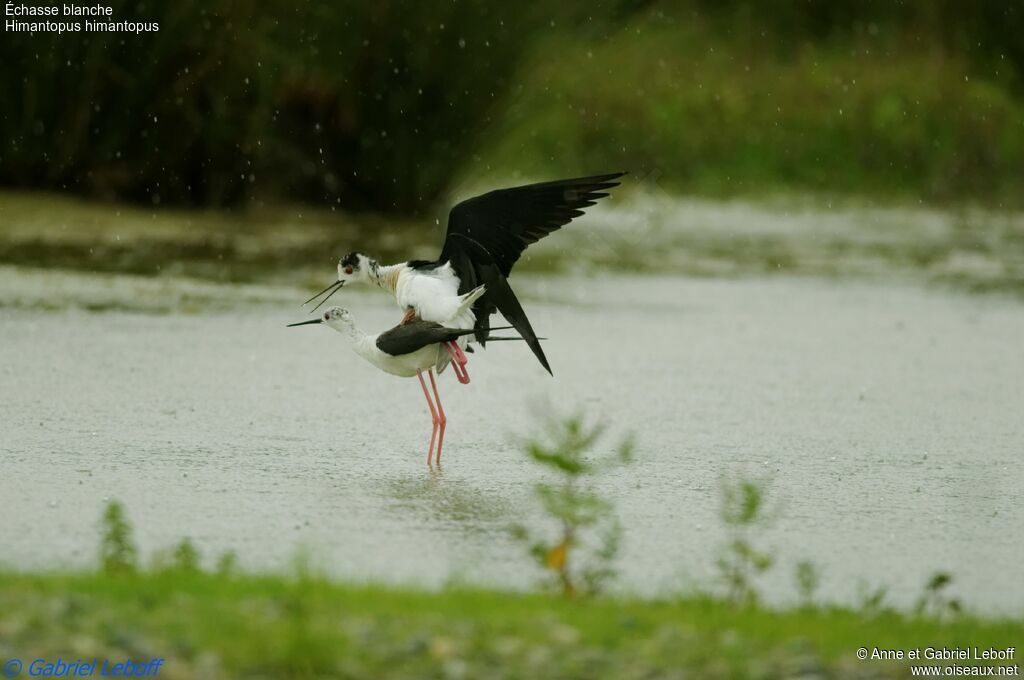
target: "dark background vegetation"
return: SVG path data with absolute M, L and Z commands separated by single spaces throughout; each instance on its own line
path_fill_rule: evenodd
M 160 22 L 158 34 L 4 34 L 0 59 L 0 186 L 65 191 L 98 198 L 191 206 L 242 206 L 276 200 L 416 215 L 425 213 L 457 182 L 630 170 L 678 191 L 722 195 L 791 189 L 1017 205 L 1024 174 L 1024 10 L 1010 2 L 806 0 L 657 2 L 653 1 L 511 3 L 488 0 L 380 2 L 188 1 L 162 3 L 109 0 L 116 19 Z

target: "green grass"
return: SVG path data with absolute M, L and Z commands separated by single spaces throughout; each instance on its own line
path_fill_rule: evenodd
M 468 167 L 470 174 L 521 172 L 528 176 L 548 176 L 582 171 L 628 169 L 641 179 L 672 190 L 717 197 L 758 195 L 780 189 L 858 194 L 863 196 L 948 201 L 972 199 L 991 205 L 1021 205 L 1019 188 L 1024 179 L 1024 100 L 1005 82 L 1009 67 L 981 69 L 964 54 L 947 49 L 934 36 L 908 35 L 895 28 L 826 40 L 783 34 L 765 22 L 716 24 L 706 13 L 669 10 L 662 6 L 638 15 L 600 39 L 586 33 L 569 33 L 536 50 L 477 154 L 481 162 Z
M 549 596 L 466 589 L 430 592 L 371 585 L 344 585 L 305 575 L 292 578 L 214 575 L 175 570 L 137 575 L 0 575 L 0 657 L 45 658 L 166 657 L 166 677 L 300 677 L 395 678 L 448 677 L 530 678 L 791 677 L 803 672 L 829 677 L 906 677 L 906 669 L 896 663 L 856 660 L 854 651 L 862 645 L 902 649 L 949 646 L 1013 646 L 1022 640 L 1024 625 L 1019 621 L 988 621 L 965 617 L 944 623 L 885 611 L 873 617 L 839 607 L 776 611 L 751 607 L 737 608 L 702 597 L 660 602 L 618 598 L 575 602 Z

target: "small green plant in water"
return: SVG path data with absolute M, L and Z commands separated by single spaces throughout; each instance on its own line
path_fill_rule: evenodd
M 755 546 L 751 536 L 755 529 L 766 524 L 767 518 L 765 510 L 766 492 L 764 483 L 753 480 L 746 479 L 735 482 L 723 482 L 721 490 L 720 518 L 726 525 L 729 537 L 716 563 L 721 581 L 725 585 L 727 599 L 736 604 L 754 604 L 759 600 L 754 580 L 773 566 L 774 558 L 772 554 Z
M 954 617 L 962 614 L 962 606 L 959 599 L 949 596 L 948 590 L 953 580 L 953 576 L 946 572 L 935 572 L 926 583 L 924 590 L 915 607 L 916 612 L 921 615 L 930 615 L 937 618 Z
M 857 598 L 858 603 L 857 608 L 866 616 L 873 617 L 889 609 L 886 601 L 888 594 L 888 587 L 884 585 L 870 586 L 866 581 L 860 580 L 857 586 L 858 593 Z
M 807 607 L 812 607 L 814 603 L 814 598 L 820 583 L 820 570 L 814 563 L 808 560 L 803 560 L 797 563 L 795 571 L 795 578 L 800 601 L 802 606 Z
M 137 550 L 132 537 L 132 531 L 122 504 L 115 500 L 110 500 L 107 504 L 101 519 L 101 530 L 100 561 L 103 571 L 111 574 L 136 572 L 137 567 Z
M 621 530 L 611 503 L 593 490 L 593 480 L 597 474 L 613 467 L 631 463 L 633 456 L 633 442 L 628 437 L 618 445 L 613 454 L 597 459 L 585 456 L 605 434 L 603 425 L 587 425 L 580 415 L 560 421 L 548 421 L 545 439 L 528 442 L 526 446 L 528 457 L 557 474 L 557 482 L 536 484 L 535 492 L 545 513 L 555 527 L 553 531 L 535 532 L 522 525 L 512 526 L 513 537 L 529 546 L 530 554 L 547 575 L 546 585 L 568 597 L 587 596 L 600 593 L 614 573 L 613 563 L 620 546 Z
M 174 549 L 173 554 L 173 562 L 174 566 L 177 570 L 195 573 L 200 571 L 200 556 L 199 552 L 193 543 L 190 538 L 183 538 Z
M 238 568 L 238 559 L 237 554 L 233 550 L 229 550 L 222 553 L 218 558 L 216 564 L 215 573 L 220 576 L 224 577 L 228 577 L 236 575 Z
M 159 572 L 198 573 L 202 571 L 201 564 L 201 555 L 190 538 L 182 538 L 175 546 L 159 549 L 154 553 L 151 562 L 151 570 Z

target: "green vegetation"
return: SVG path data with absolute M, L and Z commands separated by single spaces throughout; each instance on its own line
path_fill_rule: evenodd
M 925 35 L 897 22 L 874 23 L 874 12 L 864 10 L 862 29 L 817 37 L 762 18 L 772 11 L 750 4 L 748 14 L 720 18 L 709 12 L 654 10 L 641 13 L 603 41 L 584 34 L 561 39 L 548 50 L 539 49 L 525 71 L 523 86 L 508 98 L 508 110 L 480 156 L 499 169 L 522 168 L 528 175 L 557 174 L 613 164 L 634 170 L 639 178 L 666 189 L 715 196 L 731 196 L 788 189 L 936 200 L 973 198 L 1017 205 L 1024 174 L 1024 100 L 1014 85 L 1013 67 L 1002 57 L 977 67 L 969 55 L 949 50 L 937 35 Z
M 765 483 L 749 479 L 722 482 L 720 516 L 728 532 L 728 539 L 716 563 L 721 581 L 726 589 L 726 599 L 737 604 L 755 604 L 758 600 L 756 577 L 770 569 L 775 561 L 771 552 L 754 546 L 753 532 L 768 521 L 765 510 L 766 492 Z
M 939 618 L 946 616 L 956 616 L 961 612 L 962 606 L 959 600 L 948 593 L 953 580 L 952 576 L 945 572 L 936 572 L 929 580 L 916 606 L 916 611 L 920 614 L 924 614 Z
M 872 617 L 837 607 L 780 612 L 698 598 L 657 602 L 623 599 L 565 601 L 562 597 L 465 589 L 426 592 L 375 585 L 342 585 L 314 576 L 274 577 L 224 576 L 193 572 L 163 571 L 124 576 L 0 574 L 0 626 L 3 651 L 23 658 L 166 657 L 166 677 L 381 678 L 463 677 L 518 678 L 528 677 L 649 678 L 688 676 L 706 678 L 781 678 L 809 672 L 828 677 L 907 677 L 905 663 L 858 661 L 853 653 L 864 644 L 901 648 L 969 645 L 1005 647 L 1020 643 L 1024 628 L 1020 622 L 978 620 L 965 616 L 946 622 L 888 612 Z
M 821 574 L 817 566 L 812 562 L 803 560 L 797 563 L 794 574 L 800 601 L 803 607 L 810 607 L 814 602 L 815 594 L 820 584 Z
M 102 532 L 100 548 L 100 563 L 104 571 L 110 574 L 134 572 L 137 568 L 137 550 L 131 535 L 131 527 L 128 521 L 122 504 L 117 501 L 112 501 L 107 504 L 102 520 Z
M 139 4 L 125 0 L 110 0 L 115 18 L 160 23 L 160 32 L 128 37 L 118 33 L 52 34 L 8 33 L 0 49 L 6 67 L 0 75 L 0 183 L 22 187 L 45 187 L 153 204 L 219 206 L 280 196 L 293 200 L 390 212 L 422 212 L 473 150 L 470 142 L 489 120 L 497 95 L 506 90 L 521 53 L 555 19 L 573 22 L 585 16 L 584 8 L 513 6 L 497 1 L 400 3 L 314 2 L 301 5 L 275 0 L 254 5 L 220 1 Z
M 437 1 L 418 3 L 310 2 L 299 8 L 279 0 L 253 5 L 225 2 L 135 3 L 110 0 L 116 18 L 160 22 L 161 31 L 128 39 L 119 34 L 9 34 L 0 48 L 0 186 L 55 189 L 157 205 L 224 206 L 285 199 L 353 210 L 425 214 L 453 187 L 511 175 L 543 176 L 629 169 L 639 178 L 666 188 L 721 196 L 785 189 L 982 201 L 1019 206 L 1024 167 L 1023 11 L 1012 3 L 985 0 L 975 3 L 644 1 L 505 3 L 488 0 Z
M 526 447 L 529 458 L 556 473 L 560 481 L 555 484 L 543 482 L 537 484 L 535 491 L 547 517 L 555 527 L 554 531 L 539 532 L 518 524 L 512 527 L 513 536 L 528 545 L 530 553 L 541 568 L 551 576 L 546 585 L 568 597 L 591 596 L 600 593 L 615 573 L 613 563 L 618 553 L 621 531 L 612 504 L 592 490 L 593 477 L 609 467 L 628 464 L 632 461 L 634 446 L 629 438 L 622 442 L 612 456 L 602 459 L 587 457 L 606 430 L 601 424 L 588 425 L 580 415 L 563 420 L 549 419 L 546 424 L 546 440 L 530 441 Z

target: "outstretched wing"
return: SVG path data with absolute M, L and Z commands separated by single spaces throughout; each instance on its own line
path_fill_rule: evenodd
M 587 177 L 552 181 L 493 191 L 461 202 L 450 211 L 446 236 L 439 261 L 457 261 L 463 253 L 475 260 L 485 256 L 506 278 L 526 247 L 563 226 L 582 214 L 584 209 L 607 195 L 606 191 L 619 184 L 616 180 L 626 173 L 614 173 Z
M 525 248 L 583 214 L 583 210 L 607 195 L 607 190 L 619 185 L 617 181 L 625 172 L 553 181 L 493 191 L 459 203 L 450 212 L 446 237 L 438 263 L 449 262 L 460 280 L 459 293 L 465 293 L 484 283 L 487 293 L 474 304 L 476 340 L 484 345 L 487 340 L 490 314 L 497 310 L 512 324 L 529 346 L 543 367 L 551 374 L 551 369 L 529 320 L 506 279 Z

